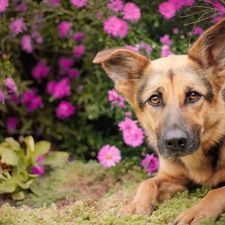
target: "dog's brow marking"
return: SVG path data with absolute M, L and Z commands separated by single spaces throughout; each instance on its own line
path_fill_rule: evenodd
M 172 69 L 171 67 L 168 71 L 168 74 L 172 82 L 174 74 Z

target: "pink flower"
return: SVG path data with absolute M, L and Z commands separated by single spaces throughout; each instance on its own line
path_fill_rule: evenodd
M 169 35 L 165 35 L 162 37 L 160 37 L 160 42 L 166 45 L 170 46 L 172 43 L 171 39 L 170 39 Z
M 71 25 L 71 23 L 67 21 L 62 21 L 58 26 L 59 33 L 62 38 L 65 38 L 67 34 L 70 29 Z
M 82 41 L 84 37 L 84 33 L 82 32 L 77 32 L 77 33 L 73 35 L 73 39 L 79 42 L 81 42 Z
M 70 80 L 67 78 L 63 78 L 62 80 L 57 83 L 57 85 L 55 85 L 55 88 L 53 92 L 53 96 L 58 99 L 61 99 L 62 97 L 71 95 L 70 88 Z
M 22 50 L 26 51 L 28 53 L 32 53 L 34 49 L 34 48 L 31 42 L 31 36 L 29 35 L 24 35 L 21 40 Z
M 125 112 L 125 116 L 128 118 L 130 118 L 132 114 L 131 112 Z
M 68 76 L 71 78 L 76 78 L 79 74 L 79 70 L 75 69 L 70 69 L 68 72 Z
M 36 166 L 33 165 L 31 168 L 31 172 L 32 174 L 36 174 L 40 176 L 44 174 L 45 170 L 44 169 L 44 165 L 40 164 L 39 164 Z
M 88 0 L 71 0 L 71 3 L 78 8 L 80 8 L 86 5 L 86 1 Z
M 41 100 L 40 96 L 37 96 L 35 91 L 33 90 L 29 91 L 25 91 L 22 97 L 21 102 L 25 105 L 27 113 L 28 112 L 32 112 L 39 108 L 42 108 L 43 106 L 42 100 Z
M 141 163 L 144 168 L 146 172 L 148 172 L 149 177 L 152 173 L 153 172 L 157 171 L 159 166 L 159 163 L 157 157 L 155 157 L 152 153 L 151 155 L 147 154 L 145 158 L 145 159 L 142 160 L 142 163 Z
M 46 0 L 43 2 L 45 2 L 51 7 L 55 7 L 59 5 L 60 4 L 60 0 Z
M 173 28 L 173 32 L 174 34 L 178 34 L 179 33 L 179 29 L 177 28 Z
M 51 94 L 53 94 L 57 85 L 57 82 L 53 81 L 49 81 L 51 82 L 48 82 L 47 87 L 48 88 L 46 88 L 48 93 Z
M 46 66 L 45 62 L 43 61 L 41 61 L 33 68 L 32 73 L 32 74 L 35 79 L 39 79 L 44 77 L 48 75 L 50 68 Z
M 28 10 L 28 8 L 25 2 L 21 1 L 23 2 L 17 3 L 17 1 L 18 0 L 14 1 L 14 7 L 15 7 L 17 11 L 24 12 Z
M 97 157 L 98 161 L 102 164 L 104 168 L 108 168 L 117 165 L 115 164 L 121 161 L 121 159 L 120 150 L 116 147 L 115 146 L 111 146 L 108 144 L 104 146 L 103 146 L 98 153 Z
M 127 23 L 123 20 L 118 18 L 115 16 L 111 16 L 106 20 L 104 22 L 104 28 L 103 28 L 107 33 L 112 35 L 114 37 L 119 37 L 117 36 L 124 37 L 127 35 L 128 26 Z
M 101 13 L 97 13 L 96 16 L 97 19 L 99 19 L 103 16 L 102 15 Z
M 69 68 L 70 67 L 73 65 L 73 59 L 70 57 L 60 57 L 58 61 L 59 64 L 63 67 Z
M 0 13 L 4 12 L 5 10 L 6 12 L 6 8 L 8 7 L 8 0 L 0 0 Z
M 117 105 L 121 108 L 125 108 L 124 102 L 124 98 L 123 97 L 119 95 L 115 89 L 111 90 L 109 90 L 108 93 L 108 100 L 112 102 L 111 103 L 112 108 L 116 105 Z
M 166 45 L 165 44 L 162 48 L 162 49 L 161 53 L 162 57 L 166 57 L 172 54 L 173 54 L 170 50 L 170 46 Z
M 6 94 L 6 92 L 3 92 L 0 88 L 0 102 L 3 104 L 5 104 Z
M 18 18 L 12 22 L 11 23 L 9 27 L 15 34 L 18 34 L 22 32 L 27 30 L 27 28 L 24 23 L 23 20 L 24 22 L 24 18 L 20 17 L 21 18 Z
M 36 162 L 40 162 L 44 160 L 44 156 L 42 155 L 41 155 L 37 158 Z
M 193 34 L 198 35 L 202 34 L 204 30 L 200 27 L 198 26 L 196 26 L 193 31 Z
M 135 47 L 131 45 L 127 45 L 124 47 L 127 47 L 125 48 L 133 51 L 137 51 L 136 52 L 140 49 L 137 47 Z
M 19 103 L 19 99 L 17 95 L 15 93 L 11 93 L 11 101 L 15 104 L 17 105 Z
M 141 15 L 140 8 L 133 3 L 130 2 L 126 4 L 125 5 L 123 9 L 123 10 L 124 17 L 122 18 L 132 21 L 137 21 L 140 17 Z
M 115 12 L 118 12 L 123 9 L 123 2 L 120 0 L 110 0 L 110 1 L 107 5 L 107 7 L 111 9 Z
M 12 78 L 6 78 L 5 82 L 5 86 L 8 88 L 10 93 L 14 93 L 18 90 L 17 89 L 15 82 Z
M 131 146 L 134 147 L 138 146 L 142 144 L 144 139 L 144 131 L 136 125 L 137 121 L 134 121 L 128 117 L 126 117 L 126 119 L 118 124 L 118 125 L 123 133 L 123 139 L 126 144 Z
M 12 132 L 16 130 L 17 125 L 19 121 L 20 120 L 16 117 L 8 117 L 6 122 L 7 124 L 7 130 L 10 132 Z
M 79 85 L 77 88 L 78 91 L 82 91 L 83 89 L 83 85 Z
M 31 36 L 32 36 L 32 38 L 36 40 L 34 41 L 38 44 L 42 44 L 43 43 L 43 39 L 39 32 L 35 31 L 34 31 Z
M 173 17 L 174 15 L 175 17 L 176 12 L 176 8 L 174 4 L 169 2 L 164 2 L 159 5 L 159 9 L 158 11 L 162 14 L 165 19 L 169 19 Z
M 141 48 L 145 49 L 146 52 L 149 56 L 151 54 L 152 50 L 151 46 L 143 42 L 141 42 L 138 44 L 139 48 Z
M 186 0 L 182 2 L 183 6 L 193 6 L 195 2 L 195 0 Z
M 75 108 L 73 105 L 66 101 L 62 101 L 58 106 L 56 109 L 56 116 L 61 119 L 65 119 L 66 118 L 73 114 L 74 114 Z
M 82 56 L 84 54 L 85 50 L 85 46 L 83 45 L 79 45 L 81 46 L 77 46 L 74 50 L 73 53 L 74 57 L 78 58 Z

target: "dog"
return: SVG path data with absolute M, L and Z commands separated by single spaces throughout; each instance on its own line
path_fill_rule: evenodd
M 104 69 L 115 84 L 115 88 L 124 96 L 133 108 L 139 121 L 146 132 L 148 141 L 154 146 L 160 162 L 160 167 L 157 175 L 142 182 L 139 187 L 133 201 L 119 210 L 118 216 L 137 214 L 150 215 L 154 209 L 155 204 L 171 197 L 178 192 L 186 190 L 193 184 L 209 186 L 215 188 L 210 191 L 195 205 L 179 215 L 173 225 L 188 224 L 194 224 L 200 221 L 200 218 L 212 217 L 215 221 L 225 210 L 225 187 L 219 187 L 225 180 L 225 63 L 225 18 L 218 22 L 202 34 L 189 50 L 187 55 L 172 55 L 152 61 L 148 58 L 136 52 L 123 48 L 112 49 L 99 52 L 94 59 L 93 63 L 101 63 Z

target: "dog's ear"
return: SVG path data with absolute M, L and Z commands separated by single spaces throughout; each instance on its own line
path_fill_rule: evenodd
M 133 104 L 134 93 L 135 87 L 140 78 L 144 77 L 144 71 L 150 63 L 150 59 L 140 54 L 130 50 L 122 48 L 116 49 L 106 50 L 98 53 L 94 59 L 92 63 L 101 63 L 103 67 L 109 76 L 115 83 L 115 88 L 126 97 L 129 102 Z M 131 92 L 131 87 L 134 89 Z
M 201 66 L 202 68 L 207 69 L 212 69 L 213 74 L 219 76 L 223 74 L 224 74 L 225 68 L 225 18 L 218 23 L 213 26 L 204 32 L 195 43 L 188 53 L 189 58 L 193 60 Z

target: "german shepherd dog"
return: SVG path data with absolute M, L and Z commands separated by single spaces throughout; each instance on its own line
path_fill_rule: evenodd
M 124 96 L 134 109 L 137 117 L 147 134 L 149 143 L 154 146 L 160 162 L 160 167 L 157 175 L 142 182 L 139 187 L 133 201 L 119 210 L 118 216 L 137 214 L 150 215 L 154 209 L 154 204 L 170 198 L 175 194 L 189 188 L 192 183 L 214 187 L 210 192 L 195 205 L 178 216 L 175 221 L 174 225 L 187 224 L 194 224 L 200 221 L 200 217 L 206 218 L 211 217 L 216 220 L 225 210 L 225 188 L 220 185 L 225 182 L 225 67 L 225 18 L 203 33 L 190 49 L 187 55 L 172 55 L 152 61 L 148 58 L 133 51 L 121 48 L 99 52 L 94 59 L 93 63 L 101 63 L 108 75 L 114 81 L 116 89 Z

